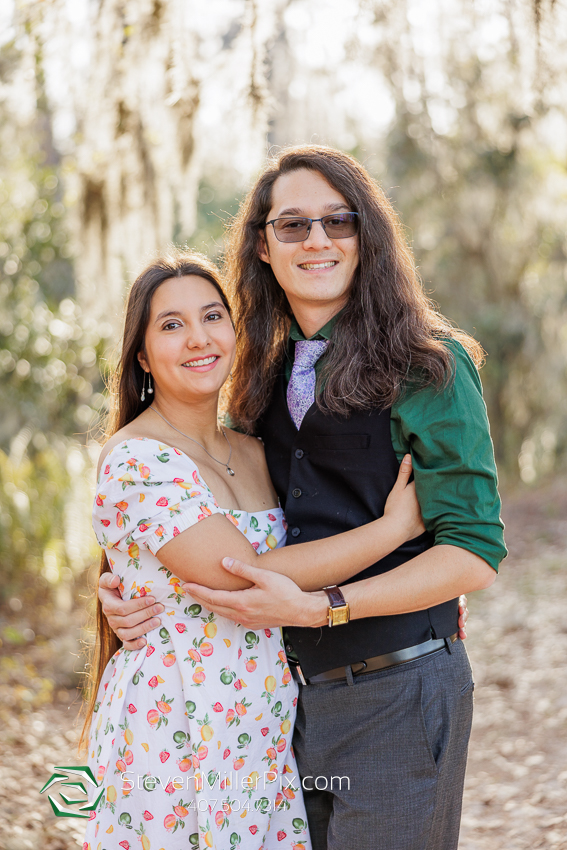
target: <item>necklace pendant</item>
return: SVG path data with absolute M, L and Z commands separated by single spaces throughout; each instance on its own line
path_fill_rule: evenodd
M 235 475 L 235 473 L 233 469 L 227 466 L 226 468 L 227 470 L 228 475 L 233 476 Z

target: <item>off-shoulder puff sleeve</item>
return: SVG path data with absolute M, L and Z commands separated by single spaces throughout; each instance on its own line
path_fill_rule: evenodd
M 200 477 L 198 468 L 188 456 L 173 448 L 149 439 L 137 438 L 116 445 L 107 455 L 102 466 L 96 491 L 93 515 L 93 528 L 99 544 L 104 548 L 127 552 L 136 560 L 137 547 L 144 546 L 154 554 L 169 540 L 211 514 L 222 512 L 204 481 Z

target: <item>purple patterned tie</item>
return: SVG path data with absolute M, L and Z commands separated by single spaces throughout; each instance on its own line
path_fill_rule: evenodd
M 329 344 L 329 340 L 307 340 L 305 341 L 297 341 L 295 345 L 295 357 L 287 392 L 287 401 L 290 414 L 298 430 L 306 413 L 314 402 L 315 398 L 316 375 L 314 365 L 324 352 Z

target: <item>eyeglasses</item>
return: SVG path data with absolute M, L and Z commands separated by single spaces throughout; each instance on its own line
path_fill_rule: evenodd
M 303 242 L 309 237 L 313 223 L 319 221 L 328 237 L 332 239 L 340 239 L 355 236 L 358 231 L 358 213 L 354 212 L 328 214 L 318 219 L 313 219 L 305 217 L 290 217 L 278 218 L 267 222 L 264 226 L 273 225 L 274 233 L 278 241 L 286 243 Z

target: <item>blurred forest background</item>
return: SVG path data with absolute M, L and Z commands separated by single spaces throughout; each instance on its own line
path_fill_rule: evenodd
M 36 752 L 52 711 L 71 705 L 81 676 L 80 639 L 85 639 L 85 598 L 96 551 L 89 521 L 101 419 L 105 412 L 104 375 L 118 339 L 126 286 L 150 257 L 167 243 L 188 244 L 222 261 L 224 229 L 270 148 L 309 141 L 334 145 L 354 154 L 384 186 L 404 221 L 425 286 L 444 314 L 477 337 L 489 355 L 482 376 L 503 488 L 528 516 L 540 516 L 542 492 L 556 513 L 543 516 L 552 573 L 560 562 L 566 539 L 562 482 L 567 460 L 567 0 L 212 0 L 207 5 L 193 0 L 4 0 L 0 7 L 0 375 L 2 394 L 0 429 L 0 713 L 10 744 Z M 56 830 L 34 844 L 34 823 L 9 834 L 5 848 L 73 846 Z M 58 752 L 57 745 L 37 760 L 39 781 Z M 508 839 L 485 847 L 524 847 Z M 23 723 L 29 743 L 19 738 Z

